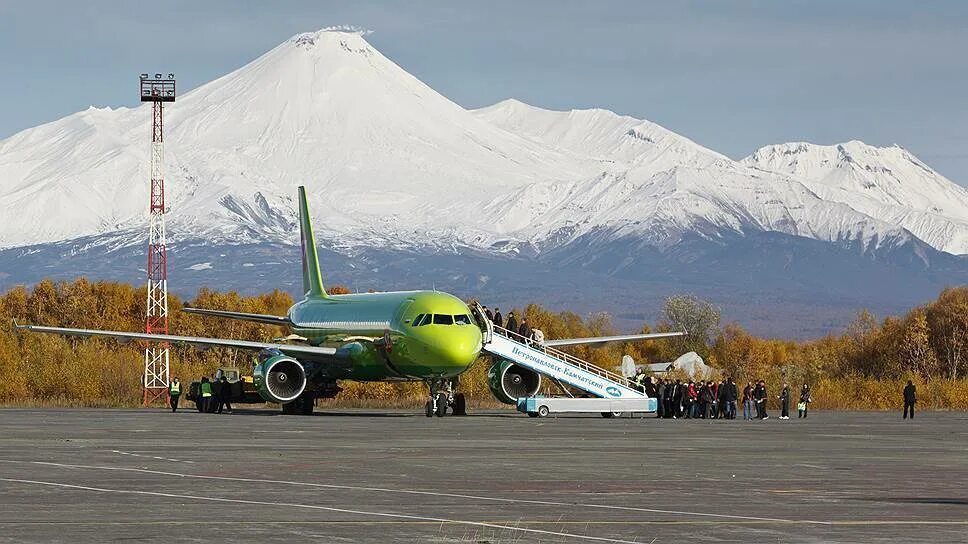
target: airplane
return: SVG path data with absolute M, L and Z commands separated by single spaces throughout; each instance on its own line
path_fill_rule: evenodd
M 305 187 L 299 186 L 298 195 L 304 297 L 290 308 L 285 316 L 266 315 L 193 308 L 182 309 L 188 313 L 284 326 L 292 333 L 283 341 L 270 342 L 26 325 L 14 325 L 21 330 L 70 336 L 113 338 L 123 342 L 135 340 L 203 347 L 225 347 L 257 352 L 253 373 L 255 387 L 264 400 L 281 404 L 284 414 L 312 414 L 315 398 L 332 398 L 340 391 L 336 380 L 371 381 L 418 381 L 426 383 L 430 394 L 424 408 L 427 416 L 443 416 L 449 407 L 455 415 L 466 415 L 465 395 L 455 392 L 461 375 L 471 367 L 482 353 L 486 317 L 479 306 L 472 307 L 454 295 L 434 290 L 365 293 L 336 295 L 327 293 L 322 280 Z M 547 340 L 544 345 L 555 346 L 668 337 L 684 333 L 654 333 L 631 335 Z M 514 398 L 491 385 L 491 391 L 501 401 L 513 404 Z M 495 359 L 491 364 L 508 366 L 508 362 Z

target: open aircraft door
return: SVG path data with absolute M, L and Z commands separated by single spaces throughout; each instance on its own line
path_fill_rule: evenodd
M 479 326 L 481 329 L 483 337 L 482 341 L 482 345 L 487 345 L 491 341 L 493 333 L 493 323 L 487 317 L 481 306 L 478 302 L 474 302 L 471 308 L 472 313 Z

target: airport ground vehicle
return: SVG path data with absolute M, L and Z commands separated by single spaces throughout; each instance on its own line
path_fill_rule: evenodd
M 560 397 L 551 397 L 531 396 L 518 399 L 517 410 L 526 413 L 531 417 L 546 417 L 553 413 L 599 413 L 604 417 L 608 418 L 625 414 L 646 413 L 655 412 L 657 408 L 657 402 L 655 398 L 643 397 L 628 398 Z
M 224 376 L 228 384 L 227 400 L 231 405 L 242 404 L 265 404 L 266 401 L 259 391 L 255 376 L 241 374 L 240 369 L 233 367 L 221 367 L 216 372 L 214 376 L 209 378 L 213 383 Z M 298 403 L 291 403 L 283 406 L 284 413 L 311 413 L 315 398 L 331 398 L 339 391 L 338 387 L 334 389 L 320 390 L 317 395 L 312 398 L 308 398 Z M 201 413 L 202 407 L 200 400 L 200 380 L 194 380 L 189 386 L 186 393 L 186 400 L 194 402 L 197 410 Z M 213 402 L 209 407 L 209 412 L 215 411 L 216 407 Z

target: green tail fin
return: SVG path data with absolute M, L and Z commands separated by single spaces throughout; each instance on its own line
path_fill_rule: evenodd
M 298 189 L 300 231 L 301 237 L 303 283 L 304 293 L 307 298 L 326 298 L 327 296 L 323 283 L 318 260 L 317 249 L 311 223 L 306 195 L 305 188 L 301 185 Z

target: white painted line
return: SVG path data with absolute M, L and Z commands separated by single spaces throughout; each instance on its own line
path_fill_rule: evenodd
M 112 453 L 128 456 L 144 458 L 148 458 L 158 460 L 173 462 L 186 463 L 195 463 L 195 461 L 187 460 L 182 460 L 162 457 L 158 456 L 144 455 L 136 453 L 130 452 L 126 452 L 118 450 L 111 450 Z
M 444 524 L 455 524 L 545 535 L 621 544 L 640 544 L 632 541 L 591 536 L 483 522 L 411 515 L 387 512 L 356 510 L 316 505 L 235 499 L 207 496 L 201 496 L 134 490 L 111 489 L 54 482 L 7 478 L 0 478 L 1 481 L 97 492 L 150 496 L 191 500 L 280 507 L 321 510 L 349 514 L 437 522 Z
M 720 519 L 728 519 L 782 523 L 798 523 L 824 525 L 831 525 L 830 521 L 799 520 L 710 513 L 702 512 L 658 509 L 585 503 L 576 503 L 530 499 L 518 499 L 429 491 L 371 487 L 251 478 L 201 475 L 136 468 L 81 465 L 34 461 L 8 460 L 0 459 L 0 462 L 34 464 L 83 469 L 140 472 L 145 473 L 178 477 L 253 483 L 274 484 L 344 490 L 421 495 L 510 503 L 565 507 L 614 510 L 691 516 L 710 517 Z

